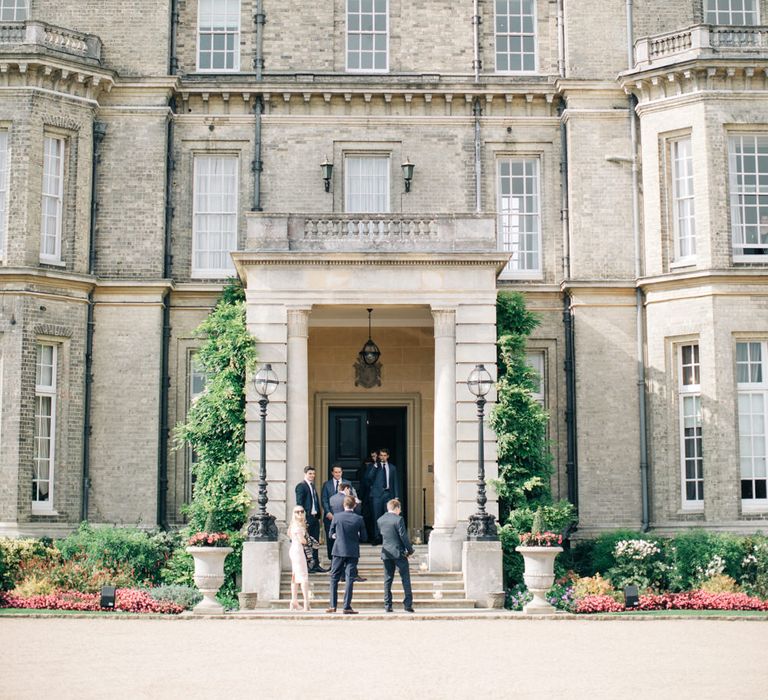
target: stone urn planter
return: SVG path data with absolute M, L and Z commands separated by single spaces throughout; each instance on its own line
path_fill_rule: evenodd
M 523 613 L 542 615 L 552 614 L 557 611 L 545 598 L 547 592 L 554 583 L 554 563 L 556 556 L 564 549 L 559 546 L 519 546 L 515 549 L 524 557 L 524 582 L 534 598 L 523 609 Z
M 224 563 L 227 555 L 234 550 L 230 547 L 202 546 L 187 546 L 186 551 L 194 558 L 194 583 L 203 595 L 203 600 L 193 608 L 192 612 L 199 614 L 219 614 L 224 612 L 224 608 L 215 598 L 216 594 L 223 584 L 225 579 L 224 572 Z

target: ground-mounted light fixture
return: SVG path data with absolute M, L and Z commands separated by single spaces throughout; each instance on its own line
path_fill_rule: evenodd
M 372 308 L 367 308 L 369 329 L 369 337 L 359 354 L 365 364 L 371 366 L 375 365 L 379 359 L 381 355 L 380 349 L 372 339 L 371 320 Z
M 279 379 L 269 363 L 261 367 L 252 380 L 254 389 L 260 397 L 259 401 L 261 422 L 260 441 L 260 457 L 258 491 L 258 513 L 250 517 L 248 526 L 247 537 L 249 541 L 275 541 L 279 538 L 274 516 L 268 514 L 267 509 L 266 448 L 266 419 L 269 397 L 277 388 L 279 384 Z
M 404 183 L 406 192 L 410 192 L 415 166 L 409 159 L 407 156 L 406 159 L 401 165 L 403 173 Z
M 493 380 L 483 364 L 478 364 L 471 372 L 467 381 L 467 386 L 469 390 L 476 398 L 478 421 L 478 455 L 477 512 L 469 517 L 469 524 L 467 530 L 467 535 L 469 540 L 489 541 L 498 540 L 497 529 L 494 516 L 486 511 L 486 504 L 487 500 L 484 461 L 484 407 L 486 403 L 485 397 L 493 386 Z
M 320 165 L 324 182 L 324 186 L 325 192 L 329 192 L 332 177 L 333 169 L 333 163 L 329 161 L 326 156 L 323 161 Z

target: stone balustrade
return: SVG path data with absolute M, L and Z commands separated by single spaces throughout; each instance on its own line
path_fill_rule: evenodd
M 671 65 L 701 58 L 740 58 L 753 57 L 757 54 L 768 53 L 768 26 L 726 26 L 696 25 L 683 29 L 640 39 L 635 44 L 635 70 L 640 70 Z
M 97 36 L 82 33 L 54 26 L 38 21 L 27 21 L 25 22 L 8 22 L 0 23 L 0 53 L 6 53 L 22 51 L 26 52 L 49 51 L 68 55 L 90 63 L 100 63 L 102 46 L 101 41 Z
M 247 251 L 267 250 L 363 252 L 367 251 L 414 252 L 490 252 L 498 250 L 494 217 L 471 214 L 446 215 L 440 214 L 281 214 L 257 212 L 247 212 Z

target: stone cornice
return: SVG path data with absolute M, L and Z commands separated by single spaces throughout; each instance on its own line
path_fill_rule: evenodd
M 678 64 L 659 67 L 638 72 L 628 72 L 619 76 L 619 81 L 624 90 L 635 95 L 641 107 L 650 103 L 677 97 L 724 93 L 736 95 L 750 93 L 760 97 L 768 88 L 768 60 L 757 61 L 713 60 L 697 60 Z
M 732 269 L 694 271 L 679 273 L 671 273 L 649 277 L 645 277 L 638 280 L 637 285 L 646 292 L 676 289 L 691 289 L 702 286 L 727 285 L 752 285 L 765 287 L 768 294 L 768 275 L 765 269 L 750 268 L 746 269 L 736 268 Z
M 95 104 L 100 95 L 110 91 L 115 83 L 114 74 L 101 68 L 37 56 L 31 57 L 19 57 L 0 55 L 0 90 L 9 89 L 30 89 L 51 92 L 66 97 L 90 102 Z
M 12 292 L 27 289 L 31 285 L 41 288 L 48 288 L 58 291 L 65 289 L 70 289 L 76 292 L 88 293 L 95 287 L 97 280 L 93 276 L 39 268 L 13 267 L 0 267 L 0 292 Z

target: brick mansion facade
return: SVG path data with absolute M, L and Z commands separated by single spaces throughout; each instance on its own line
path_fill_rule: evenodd
M 283 522 L 304 464 L 316 464 L 323 480 L 334 461 L 353 469 L 373 448 L 387 443 L 400 470 L 410 529 L 431 528 L 430 556 L 436 568 L 457 569 L 468 516 L 475 511 L 477 440 L 475 404 L 465 379 L 478 362 L 495 372 L 495 297 L 498 290 L 520 290 L 541 319 L 527 350 L 542 379 L 537 397 L 550 412 L 554 495 L 578 503 L 582 534 L 620 527 L 668 530 L 697 526 L 751 533 L 768 525 L 768 0 L 607 0 L 596 4 L 568 0 L 279 0 L 0 0 L 0 534 L 61 534 L 82 520 L 146 526 L 181 524 L 192 486 L 190 451 L 174 447 L 172 431 L 206 383 L 195 361 L 195 329 L 213 307 L 228 277 L 239 276 L 246 286 L 248 320 L 262 362 L 270 362 L 281 380 L 268 414 L 267 447 L 270 511 Z M 370 333 L 381 351 L 378 384 L 364 382 L 353 366 Z M 249 385 L 245 451 L 255 471 L 259 452 L 258 397 Z M 496 476 L 494 435 L 486 429 L 487 476 Z

